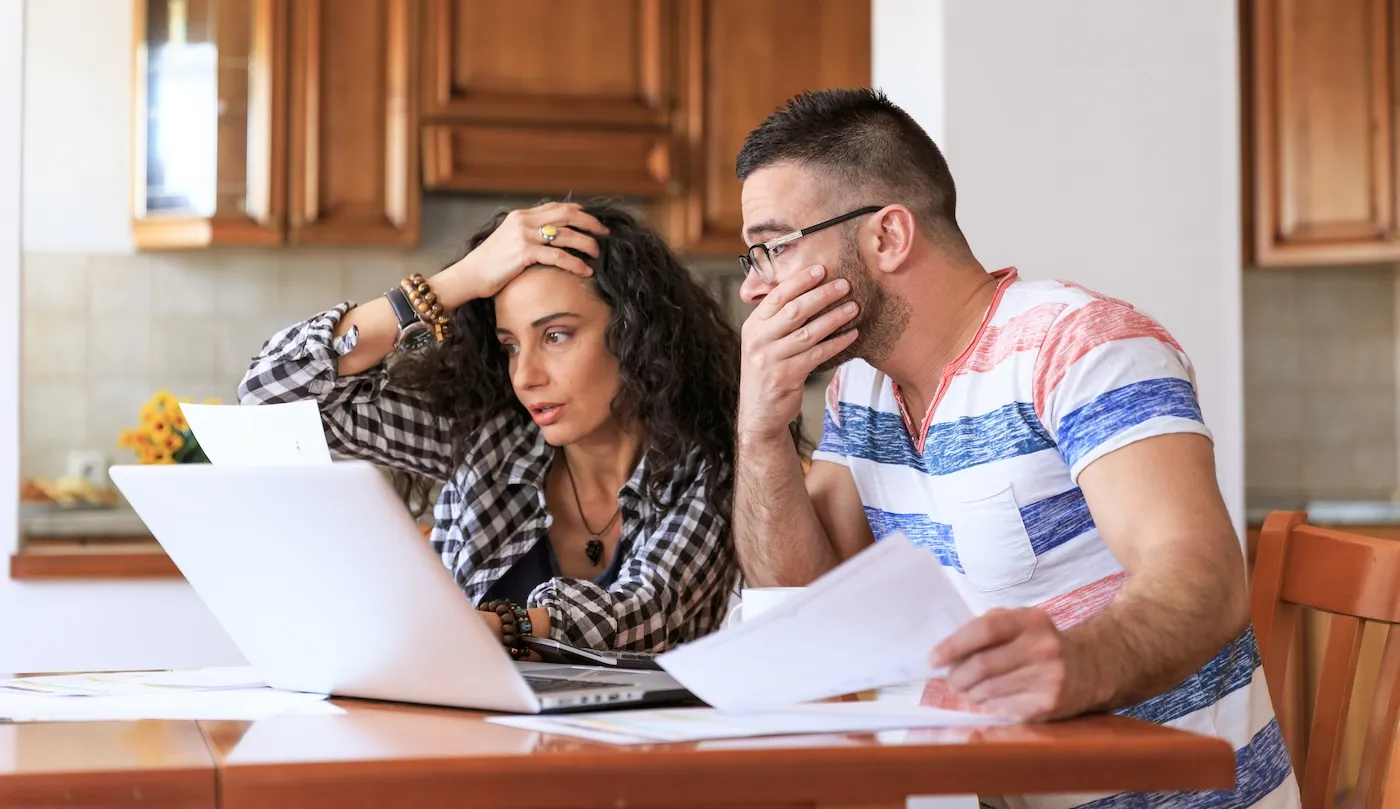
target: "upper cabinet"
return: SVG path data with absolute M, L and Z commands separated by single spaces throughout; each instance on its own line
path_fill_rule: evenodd
M 870 0 L 574 0 L 565 6 L 546 0 L 426 0 L 423 52 L 424 183 L 429 189 L 562 195 L 618 195 L 650 200 L 653 220 L 675 247 L 689 254 L 735 255 L 742 251 L 739 183 L 734 179 L 734 158 L 746 134 L 784 101 L 803 90 L 870 85 Z
M 650 197 L 664 193 L 671 178 L 671 123 L 674 106 L 673 54 L 676 32 L 673 0 L 572 0 L 564 5 L 552 0 L 427 0 L 421 49 L 423 54 L 424 182 L 429 189 L 489 192 L 604 194 Z
M 281 0 L 218 3 L 214 0 L 139 0 L 135 3 L 134 128 L 134 235 L 138 249 L 200 246 L 219 243 L 274 245 L 282 242 L 285 223 L 285 81 L 286 7 Z
M 1243 0 L 1242 9 L 1244 92 L 1246 262 L 1258 266 L 1327 265 L 1400 261 L 1400 223 L 1397 219 L 1397 91 L 1397 21 L 1392 0 Z
M 734 158 L 746 134 L 784 101 L 803 90 L 870 85 L 871 0 L 324 0 L 136 0 L 136 188 L 133 223 L 139 249 L 186 248 L 219 245 L 415 245 L 423 192 L 626 198 L 646 204 L 651 221 L 684 253 L 732 255 L 742 251 L 739 183 L 733 177 Z
M 738 255 L 746 248 L 741 238 L 740 184 L 735 177 L 735 158 L 747 134 L 786 100 L 805 90 L 871 85 L 871 12 L 869 0 L 684 0 L 676 5 L 683 15 L 680 28 L 679 107 L 676 124 L 682 190 L 658 209 L 660 224 L 673 244 L 691 254 Z
M 416 59 L 412 49 L 416 30 L 416 0 L 293 0 L 290 57 L 290 176 L 288 241 L 295 244 L 384 245 L 412 246 L 418 242 L 419 206 Z
M 313 243 L 402 246 L 418 239 L 417 118 L 417 60 L 411 56 L 417 28 L 417 0 L 137 0 L 135 35 L 135 186 L 133 229 L 137 249 Z

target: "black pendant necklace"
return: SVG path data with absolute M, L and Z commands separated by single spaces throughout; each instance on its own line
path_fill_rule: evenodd
M 592 538 L 585 544 L 585 553 L 589 560 L 595 567 L 600 564 L 604 547 L 600 537 L 609 530 L 620 514 L 620 505 L 602 529 L 595 531 L 589 526 L 581 502 L 568 460 L 567 453 L 562 452 L 565 466 L 582 525 Z

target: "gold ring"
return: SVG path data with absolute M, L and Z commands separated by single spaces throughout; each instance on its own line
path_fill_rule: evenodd
M 547 243 L 553 242 L 557 237 L 558 233 L 558 229 L 555 225 L 549 224 L 539 227 L 539 234 L 542 240 Z

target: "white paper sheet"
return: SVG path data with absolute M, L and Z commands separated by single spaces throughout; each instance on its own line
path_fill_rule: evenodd
M 814 582 L 811 586 L 753 620 L 732 626 L 658 656 L 657 662 L 695 695 L 715 708 L 728 712 L 760 711 L 929 678 L 938 674 L 927 661 L 932 648 L 974 616 L 931 553 L 913 546 L 903 534 L 895 534 L 873 545 Z
M 327 701 L 325 695 L 283 691 L 267 688 L 203 691 L 183 691 L 161 694 L 123 694 L 103 696 L 66 696 L 6 693 L 0 694 L 0 722 L 127 721 L 154 719 L 181 720 L 235 720 L 254 721 L 288 713 L 345 713 Z
M 805 704 L 776 710 L 738 714 L 725 713 L 712 708 L 647 709 L 624 711 L 608 711 L 552 716 L 490 717 L 489 722 L 541 732 L 574 736 L 615 744 L 683 742 L 796 734 L 873 732 L 882 730 L 937 727 L 983 726 L 1008 723 L 1005 719 L 928 707 L 898 706 L 869 702 L 842 702 Z
M 181 409 L 198 443 L 214 465 L 266 465 L 330 463 L 332 459 L 325 439 L 318 404 L 308 401 L 250 406 L 181 404 Z
M 265 684 L 252 667 L 215 667 L 192 670 L 117 672 L 99 672 L 17 678 L 0 681 L 0 694 L 13 693 L 36 695 L 40 694 L 60 696 L 97 696 L 150 694 L 155 695 L 175 692 L 262 688 Z

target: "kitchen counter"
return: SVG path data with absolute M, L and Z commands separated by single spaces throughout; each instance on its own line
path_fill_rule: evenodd
M 1251 503 L 1246 509 L 1246 523 L 1251 526 L 1261 525 L 1267 515 L 1275 511 L 1302 511 L 1308 513 L 1308 522 L 1315 525 L 1338 526 L 1400 526 L 1400 502 L 1389 500 L 1317 500 L 1302 502 L 1278 503 Z
M 150 532 L 134 511 L 128 506 L 63 508 L 33 503 L 20 503 L 20 533 L 22 537 L 104 539 L 121 539 L 150 538 Z
M 177 578 L 180 574 L 134 511 L 128 506 L 63 508 L 44 503 L 22 502 L 20 510 L 20 546 L 10 560 L 10 578 L 32 580 L 146 578 Z

